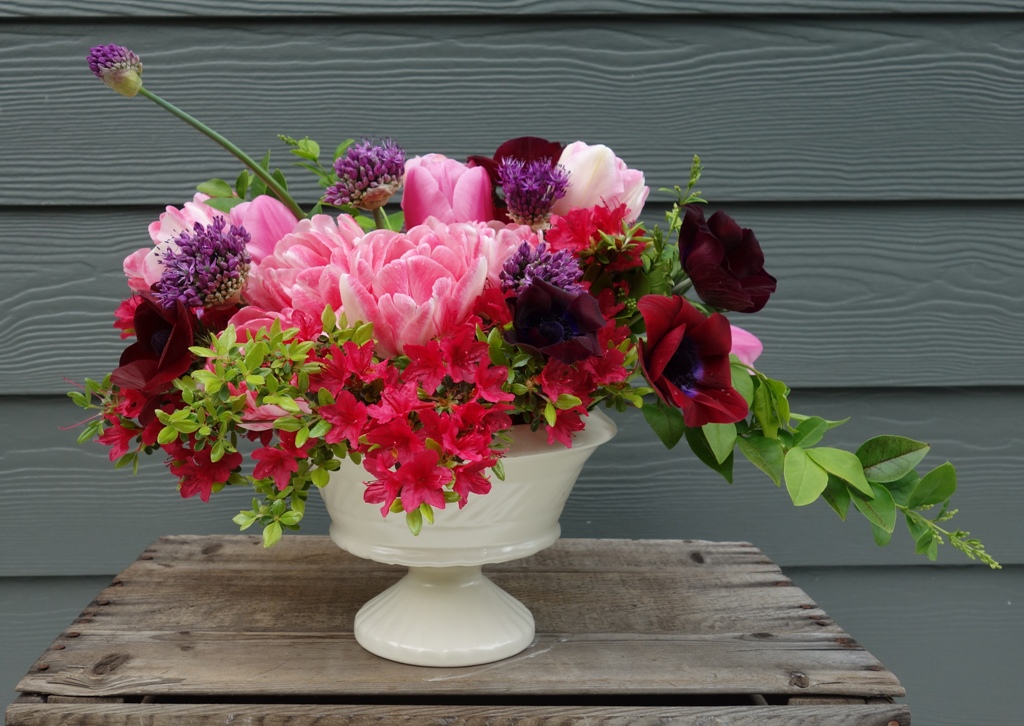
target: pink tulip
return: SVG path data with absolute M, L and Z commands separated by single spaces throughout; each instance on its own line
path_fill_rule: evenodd
M 275 244 L 285 236 L 294 230 L 298 221 L 292 212 L 280 201 L 270 196 L 262 195 L 249 202 L 243 202 L 232 208 L 230 215 L 231 223 L 245 228 L 251 239 L 247 247 L 253 262 L 259 262 L 273 252 Z
M 752 366 L 760 355 L 763 349 L 763 345 L 757 337 L 751 333 L 735 325 L 730 325 L 732 338 L 731 354 L 736 355 L 739 360 L 746 365 Z
M 499 284 L 499 273 L 504 262 L 523 242 L 538 243 L 536 235 L 525 226 L 475 223 L 447 224 L 431 218 L 427 223 L 412 228 L 405 234 L 383 230 L 371 231 L 356 246 L 348 264 L 351 272 L 341 274 L 339 281 L 342 308 L 349 323 L 360 321 L 373 323 L 378 354 L 386 356 L 402 353 L 408 344 L 422 344 L 464 322 L 472 312 L 476 300 L 486 286 Z
M 408 229 L 423 223 L 432 216 L 447 224 L 463 222 L 490 221 L 494 219 L 491 182 L 485 168 L 479 167 L 470 168 L 459 162 L 439 154 L 429 154 L 408 160 L 405 166 L 404 192 L 401 205 L 405 215 L 405 222 Z
M 590 208 L 600 205 L 614 208 L 624 203 L 629 210 L 625 221 L 631 223 L 639 217 L 649 192 L 643 173 L 638 170 L 631 169 L 605 145 L 588 145 L 580 140 L 566 146 L 558 162 L 569 172 L 569 185 L 565 196 L 555 202 L 551 212 L 564 217 L 572 208 Z

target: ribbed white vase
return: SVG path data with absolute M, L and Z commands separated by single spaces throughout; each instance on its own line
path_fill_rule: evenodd
M 330 536 L 341 548 L 357 556 L 383 563 L 407 566 L 410 570 L 403 579 L 364 605 L 355 617 L 355 638 L 368 651 L 391 660 L 421 666 L 464 666 L 493 662 L 519 653 L 535 639 L 534 617 L 524 605 L 493 583 L 481 571 L 481 565 L 527 557 L 553 544 L 561 534 L 558 519 L 578 475 L 595 448 L 614 437 L 616 425 L 599 410 L 587 416 L 585 429 L 576 434 L 571 449 L 559 444 L 549 445 L 544 431 L 531 432 L 527 426 L 512 427 L 513 442 L 504 460 L 505 480 L 498 480 L 491 474 L 492 488 L 487 495 L 472 495 L 462 511 L 455 505 L 436 511 L 434 525 L 425 523 L 418 537 L 410 534 L 403 515 L 380 516 L 379 506 L 363 502 L 364 483 L 370 478 L 362 468 L 346 460 L 321 491 L 331 518 Z

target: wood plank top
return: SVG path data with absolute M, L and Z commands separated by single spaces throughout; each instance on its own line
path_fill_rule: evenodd
M 351 619 L 364 602 L 399 578 L 404 570 L 361 560 L 341 551 L 327 537 L 293 536 L 264 551 L 257 536 L 165 536 L 152 545 L 84 610 L 18 685 L 19 691 L 53 696 L 110 697 L 164 701 L 286 699 L 290 702 L 365 703 L 367 698 L 412 699 L 419 704 L 485 697 L 508 703 L 537 697 L 663 699 L 650 705 L 671 705 L 716 695 L 756 694 L 770 699 L 803 696 L 893 697 L 905 694 L 896 677 L 833 622 L 763 554 L 750 543 L 662 540 L 562 540 L 533 557 L 486 568 L 495 581 L 529 607 L 537 620 L 538 638 L 523 654 L 492 664 L 463 668 L 425 668 L 392 663 L 367 653 L 354 642 Z

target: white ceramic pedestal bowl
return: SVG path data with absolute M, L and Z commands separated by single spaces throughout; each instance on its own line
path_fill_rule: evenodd
M 489 472 L 493 488 L 487 495 L 472 495 L 462 511 L 455 504 L 435 512 L 435 524 L 424 523 L 420 535 L 412 536 L 402 513 L 381 517 L 379 506 L 363 502 L 367 472 L 346 459 L 321 491 L 331 518 L 330 536 L 341 548 L 357 556 L 383 563 L 408 566 L 410 571 L 403 579 L 365 604 L 356 614 L 354 630 L 357 641 L 370 652 L 394 661 L 421 666 L 462 666 L 493 662 L 524 650 L 535 638 L 534 618 L 526 607 L 482 574 L 480 566 L 529 556 L 553 544 L 560 535 L 559 517 L 579 472 L 596 447 L 614 437 L 615 424 L 600 411 L 592 411 L 569 449 L 560 444 L 548 445 L 545 431 L 530 432 L 528 425 L 512 427 L 513 444 L 504 459 L 505 479 L 500 481 Z

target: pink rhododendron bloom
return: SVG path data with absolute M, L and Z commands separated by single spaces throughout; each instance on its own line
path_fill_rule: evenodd
M 363 321 L 373 323 L 378 355 L 388 356 L 403 352 L 406 344 L 425 345 L 431 338 L 446 334 L 469 317 L 479 296 L 487 286 L 498 286 L 500 270 L 505 260 L 525 241 L 537 245 L 537 236 L 527 227 L 518 225 L 446 224 L 431 218 L 427 223 L 412 228 L 405 234 L 384 230 L 371 231 L 356 245 L 348 262 L 350 272 L 340 274 L 339 285 L 343 309 L 349 322 Z
M 643 172 L 630 168 L 605 145 L 590 145 L 578 141 L 566 146 L 558 162 L 569 172 L 569 185 L 565 195 L 553 205 L 551 213 L 564 216 L 573 208 L 589 208 L 600 205 L 615 208 L 623 203 L 628 207 L 627 222 L 633 222 L 638 218 L 649 193 Z
M 482 167 L 471 167 L 437 153 L 408 159 L 405 166 L 405 181 L 401 206 L 405 214 L 406 225 L 409 229 L 424 222 L 432 216 L 445 223 L 488 221 L 495 219 L 492 197 L 492 186 L 487 170 Z
M 237 205 L 227 214 L 205 204 L 208 195 L 197 193 L 191 202 L 187 202 L 179 209 L 168 205 L 157 221 L 149 224 L 149 234 L 155 246 L 138 250 L 125 258 L 123 267 L 131 289 L 141 291 L 148 290 L 161 278 L 163 271 L 161 259 L 167 249 L 173 245 L 173 240 L 185 232 L 192 232 L 196 223 L 209 227 L 217 217 L 226 217 L 228 224 L 245 228 L 250 237 L 247 250 L 255 263 L 262 260 L 273 248 L 277 241 L 295 227 L 297 220 L 284 204 L 268 196 L 261 196 L 250 202 L 243 202 Z
M 363 231 L 350 215 L 340 215 L 336 218 L 328 215 L 317 215 L 298 223 L 292 232 L 276 242 L 270 254 L 252 265 L 243 295 L 249 303 L 266 311 L 283 312 L 294 309 L 303 311 L 319 319 L 327 304 L 336 309 L 342 304 L 338 292 L 338 275 L 348 271 L 348 262 Z
M 731 333 L 732 339 L 731 354 L 736 355 L 739 360 L 746 365 L 752 366 L 763 350 L 763 345 L 759 339 L 751 333 L 735 325 L 731 325 Z

